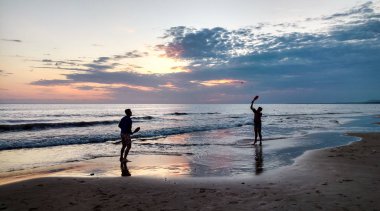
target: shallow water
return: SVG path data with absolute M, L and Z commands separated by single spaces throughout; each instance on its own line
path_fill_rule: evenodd
M 379 131 L 379 126 L 372 123 L 378 121 L 375 117 L 380 109 L 380 105 L 309 105 L 305 104 L 295 105 L 277 105 L 271 104 L 257 105 L 263 107 L 263 135 L 264 139 L 262 147 L 253 147 L 252 113 L 247 105 L 89 105 L 0 105 L 0 161 L 0 172 L 6 172 L 43 166 L 47 166 L 92 159 L 102 157 L 119 156 L 120 145 L 114 143 L 119 140 L 119 129 L 116 125 L 122 116 L 125 108 L 131 108 L 133 112 L 133 127 L 141 126 L 141 131 L 135 135 L 131 155 L 179 155 L 186 158 L 189 167 L 187 171 L 178 173 L 193 176 L 215 176 L 256 175 L 271 169 L 290 164 L 294 158 L 300 155 L 307 150 L 342 145 L 359 139 L 352 137 L 346 137 L 343 133 L 354 131 L 360 132 Z

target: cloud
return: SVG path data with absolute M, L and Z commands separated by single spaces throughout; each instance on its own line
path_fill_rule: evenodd
M 115 62 L 122 59 L 133 58 L 138 58 L 143 57 L 149 54 L 146 52 L 142 52 L 135 50 L 133 51 L 129 51 L 121 55 L 106 56 L 102 56 L 87 62 L 81 59 L 59 60 L 46 59 L 36 60 L 32 60 L 30 61 L 38 62 L 44 64 L 41 66 L 32 66 L 32 68 L 47 69 L 72 70 L 70 71 L 84 71 L 95 72 L 99 71 L 114 70 L 121 63 Z M 142 68 L 135 65 L 128 64 L 123 65 L 132 69 L 137 68 Z
M 31 68 L 46 69 L 57 69 L 62 70 L 81 71 L 89 71 L 89 68 L 85 66 L 84 67 L 85 63 L 83 60 L 74 59 L 68 60 L 58 60 L 46 59 L 43 59 L 39 60 L 30 60 L 34 62 L 42 63 L 42 66 L 31 66 Z
M 87 83 L 92 83 L 97 85 L 96 88 L 114 89 L 122 87 L 125 87 L 145 92 L 146 91 L 156 91 L 160 89 L 159 84 L 164 84 L 163 79 L 156 75 L 147 75 L 130 72 L 120 71 L 115 72 L 93 71 L 94 72 L 78 73 L 66 74 L 66 80 L 46 80 L 42 79 L 37 81 L 32 82 L 31 85 L 46 86 L 52 86 L 71 85 Z M 90 90 L 90 86 L 74 86 L 77 88 L 84 90 Z
M 336 13 L 332 15 L 324 17 L 323 18 L 323 19 L 328 20 L 340 18 L 349 18 L 356 15 L 362 16 L 360 15 L 372 14 L 375 12 L 373 8 L 372 8 L 374 5 L 374 3 L 370 1 L 352 8 L 350 10 L 340 13 Z
M 99 63 L 103 63 L 107 62 L 112 58 L 108 57 L 100 57 L 95 60 L 93 62 L 98 64 Z
M 124 53 L 126 54 L 120 55 L 114 55 L 113 58 L 115 60 L 117 60 L 129 58 L 138 58 L 146 56 L 148 56 L 148 53 L 146 52 L 140 52 L 136 50 L 132 51 L 131 51 Z
M 96 88 L 97 87 L 89 86 L 77 86 L 74 88 L 81 90 L 86 90 L 84 91 L 88 90 L 92 90 Z
M 226 79 L 219 79 L 217 80 L 198 81 L 190 81 L 191 83 L 195 83 L 200 84 L 204 86 L 210 87 L 217 86 L 222 86 L 229 85 L 227 86 L 234 85 L 242 85 L 247 82 L 242 80 Z
M 82 66 L 89 68 L 86 70 L 96 72 L 106 70 L 112 69 L 116 66 L 118 65 L 116 64 L 99 64 L 97 62 L 86 64 L 85 64 Z
M 314 90 L 318 90 L 317 95 L 330 97 L 338 95 L 334 93 L 342 93 L 355 87 L 355 93 L 359 93 L 365 97 L 370 97 L 373 88 L 379 89 L 380 85 L 373 78 L 380 78 L 380 74 L 377 70 L 380 65 L 380 14 L 373 8 L 373 3 L 369 2 L 344 12 L 313 20 L 320 23 L 321 27 L 318 31 L 314 28 L 307 30 L 300 26 L 310 24 L 303 22 L 289 24 L 285 23 L 273 25 L 263 24 L 258 27 L 249 27 L 236 30 L 230 30 L 218 27 L 209 29 L 195 29 L 182 26 L 170 28 L 163 37 L 168 42 L 157 46 L 168 57 L 190 61 L 190 65 L 186 67 L 192 71 L 185 76 L 190 80 L 198 82 L 234 76 L 235 80 L 246 80 L 250 83 L 246 87 L 245 93 L 249 93 L 249 89 L 264 92 L 277 89 L 298 90 L 306 90 L 310 93 Z M 263 32 L 267 27 L 276 29 L 271 32 L 267 30 Z M 284 94 L 291 95 L 296 92 L 288 91 Z M 348 97 L 345 93 L 342 97 Z M 293 94 L 293 98 L 298 97 Z
M 91 82 L 107 84 L 123 84 L 125 83 L 130 84 L 134 84 L 139 85 L 148 86 L 152 84 L 156 84 L 161 83 L 161 79 L 159 76 L 155 75 L 149 75 L 141 74 L 133 72 L 118 71 L 116 72 L 106 72 L 100 71 L 98 72 L 93 72 L 82 74 L 83 73 L 72 74 L 68 74 L 66 75 L 67 79 L 77 82 Z
M 34 81 L 30 83 L 31 85 L 48 86 L 66 85 L 68 85 L 72 83 L 74 81 L 68 80 L 61 80 L 57 79 L 51 80 L 46 80 L 42 79 L 40 80 Z
M 23 40 L 13 39 L 1 39 L 2 41 L 13 42 L 21 43 L 22 41 Z
M 31 83 L 35 85 L 50 85 L 66 83 L 97 83 L 110 86 L 111 94 L 115 101 L 126 98 L 133 99 L 137 102 L 157 102 L 190 103 L 213 102 L 244 102 L 254 94 L 265 94 L 269 102 L 335 102 L 355 99 L 359 100 L 376 99 L 380 98 L 379 93 L 373 90 L 379 90 L 380 66 L 380 15 L 373 3 L 369 2 L 355 7 L 346 11 L 328 16 L 291 23 L 271 24 L 267 23 L 254 26 L 231 30 L 220 27 L 197 29 L 184 26 L 171 27 L 162 35 L 163 43 L 157 45 L 156 49 L 164 53 L 166 57 L 187 61 L 189 65 L 180 67 L 189 71 L 157 75 L 153 74 L 141 74 L 131 71 L 114 71 L 119 65 L 116 61 L 120 59 L 141 57 L 147 54 L 135 51 L 119 55 L 100 57 L 91 62 L 80 65 L 88 71 L 84 72 L 65 74 L 67 80 L 42 80 Z M 112 84 L 124 84 L 124 86 L 111 87 Z
M 147 92 L 159 91 L 160 90 L 154 87 L 146 86 L 133 85 L 127 84 L 123 84 L 125 85 L 123 86 L 128 88 L 137 90 Z
M 215 61 L 227 59 L 235 54 L 239 54 L 239 51 L 246 48 L 246 40 L 252 39 L 251 29 L 242 29 L 229 31 L 221 27 L 217 27 L 209 29 L 207 28 L 198 30 L 191 28 L 187 28 L 183 26 L 176 27 L 173 27 L 167 30 L 163 38 L 172 39 L 165 44 L 156 45 L 157 49 L 165 51 L 166 56 L 178 59 L 199 60 Z
M 5 77 L 13 74 L 13 73 L 2 70 L 0 70 L 0 76 L 1 76 Z
M 103 56 L 96 58 L 89 62 L 86 62 L 82 60 L 54 60 L 50 59 L 32 60 L 33 61 L 43 63 L 43 66 L 33 66 L 33 68 L 47 69 L 70 70 L 75 72 L 63 74 L 67 79 L 48 79 L 50 80 L 43 79 L 31 82 L 30 85 L 43 86 L 61 86 L 63 85 L 72 86 L 80 90 L 91 90 L 99 88 L 104 89 L 128 88 L 145 92 L 148 91 L 156 91 L 160 89 L 158 85 L 164 82 L 155 75 L 145 75 L 130 71 L 121 71 L 116 69 L 117 67 L 123 65 L 114 61 L 129 58 L 137 58 L 149 55 L 145 52 L 141 52 L 134 50 L 136 51 L 129 51 L 121 55 Z M 126 64 L 122 66 L 129 68 L 127 69 L 136 68 L 140 68 L 142 67 Z M 96 86 L 88 85 L 79 85 L 84 83 L 89 83 L 96 84 Z M 152 83 L 156 85 L 151 86 Z
M 179 87 L 171 82 L 165 82 L 167 83 L 158 85 L 158 87 L 167 89 L 179 91 L 183 89 Z

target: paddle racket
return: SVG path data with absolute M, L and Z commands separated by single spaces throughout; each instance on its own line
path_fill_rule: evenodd
M 133 134 L 138 132 L 140 129 L 140 127 L 139 127 L 135 128 L 135 130 L 133 132 Z

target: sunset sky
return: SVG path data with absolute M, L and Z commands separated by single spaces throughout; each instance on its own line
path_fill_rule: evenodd
M 97 1 L 93 0 L 0 0 L 0 103 L 249 103 L 253 96 L 260 95 L 262 103 L 316 103 L 361 102 L 380 99 L 380 1 L 363 1 L 351 0 L 337 1 L 325 0 L 315 1 L 293 0 L 284 1 L 236 0 L 194 0 L 190 1 L 174 0 Z

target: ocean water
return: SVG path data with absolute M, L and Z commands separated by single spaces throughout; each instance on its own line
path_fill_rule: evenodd
M 282 166 L 291 164 L 293 160 L 307 150 L 347 144 L 359 139 L 343 135 L 347 132 L 361 132 L 380 131 L 380 127 L 374 123 L 379 121 L 376 117 L 380 110 L 380 105 L 368 104 L 257 104 L 263 107 L 263 147 L 253 147 L 253 115 L 248 104 L 229 105 L 201 104 L 188 105 L 182 104 L 156 105 L 150 104 L 132 105 L 110 104 L 1 104 L 0 109 L 0 173 L 24 169 L 92 159 L 100 157 L 118 157 L 120 149 L 120 131 L 117 123 L 124 115 L 124 108 L 131 108 L 133 112 L 133 128 L 141 126 L 141 131 L 133 136 L 133 146 L 130 155 L 166 155 L 185 156 L 190 166 L 184 174 L 194 176 L 222 176 L 258 174 Z M 20 159 L 15 163 L 9 154 L 20 154 Z M 263 158 L 258 167 L 255 158 L 258 154 Z

